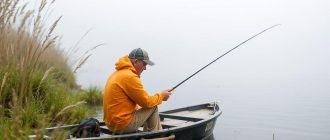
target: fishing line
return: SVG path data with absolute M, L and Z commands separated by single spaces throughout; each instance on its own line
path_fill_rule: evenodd
M 246 40 L 242 42 L 233 48 L 221 55 L 203 67 L 194 73 L 178 84 L 168 91 L 170 91 L 170 92 L 177 88 L 178 87 L 192 77 L 207 67 L 221 58 L 237 48 L 250 40 L 263 33 L 266 31 L 271 29 L 275 27 L 280 25 L 281 24 L 277 24 L 275 25 L 274 25 L 265 29 L 249 38 Z

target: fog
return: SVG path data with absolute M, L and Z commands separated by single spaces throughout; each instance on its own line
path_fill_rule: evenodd
M 151 59 L 156 65 L 148 68 L 141 76 L 145 87 L 151 94 L 174 86 L 214 59 L 260 31 L 275 24 L 282 24 L 266 32 L 251 40 L 207 68 L 176 89 L 170 100 L 161 104 L 161 109 L 168 109 L 201 103 L 216 101 L 220 102 L 224 110 L 223 115 L 219 117 L 215 131 L 216 139 L 271 139 L 273 132 L 278 139 L 326 139 L 330 137 L 330 93 L 330 38 L 330 12 L 328 8 L 330 2 L 325 0 L 188 0 L 169 0 L 163 1 L 149 0 L 58 0 L 54 4 L 53 17 L 63 16 L 57 28 L 57 34 L 62 35 L 61 47 L 68 49 L 76 44 L 85 33 L 90 31 L 78 44 L 79 51 L 74 55 L 78 56 L 92 47 L 102 43 L 106 44 L 92 51 L 93 54 L 81 69 L 76 74 L 78 83 L 85 88 L 94 85 L 103 88 L 108 77 L 114 70 L 114 64 L 121 56 L 126 55 L 134 48 L 141 47 L 147 51 Z

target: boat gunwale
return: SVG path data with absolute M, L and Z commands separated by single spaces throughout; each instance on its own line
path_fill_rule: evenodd
M 146 136 L 151 137 L 163 134 L 173 134 L 174 132 L 183 130 L 191 128 L 198 127 L 202 125 L 206 122 L 208 121 L 215 120 L 222 114 L 222 111 L 218 103 L 214 102 L 210 102 L 212 103 L 207 103 L 191 106 L 174 109 L 160 112 L 160 114 L 173 113 L 186 110 L 188 107 L 188 110 L 192 111 L 193 110 L 197 110 L 203 108 L 209 108 L 210 105 L 215 105 L 212 107 L 216 109 L 214 111 L 210 118 L 200 118 L 203 119 L 195 122 L 193 120 L 191 125 L 181 126 L 177 126 L 171 127 L 156 131 L 148 132 L 141 131 L 139 132 L 124 134 L 120 134 L 116 135 L 105 133 L 103 134 L 107 134 L 100 137 L 95 137 L 83 138 L 88 140 L 107 139 L 127 138 L 131 138 L 144 137 Z M 74 124 L 76 125 L 71 125 L 56 127 L 47 128 L 47 133 L 51 133 L 53 131 L 57 129 L 71 129 L 79 125 L 80 124 Z M 105 126 L 104 122 L 100 122 L 101 126 Z
M 141 132 L 125 134 L 115 135 L 103 136 L 102 138 L 98 137 L 93 137 L 87 138 L 88 140 L 107 139 L 126 138 L 130 138 L 141 137 L 146 136 L 151 137 L 162 134 L 167 134 L 195 127 L 197 127 L 204 124 L 204 123 L 209 121 L 212 120 L 216 120 L 218 116 L 222 115 L 222 111 L 219 106 L 218 103 L 213 103 L 206 103 L 198 105 L 186 107 L 176 109 L 167 111 L 163 111 L 166 112 L 171 112 L 177 110 L 179 110 L 191 107 L 191 108 L 196 107 L 204 106 L 209 105 L 216 105 L 214 106 L 218 109 L 217 110 L 212 116 L 213 117 L 207 118 L 197 122 L 193 122 L 193 124 L 185 126 L 178 126 L 164 129 L 156 131 L 148 132 L 141 131 Z M 163 112 L 159 112 L 162 113 L 164 113 Z

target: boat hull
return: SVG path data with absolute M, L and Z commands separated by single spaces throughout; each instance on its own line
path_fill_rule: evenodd
M 83 138 L 85 139 L 96 140 L 102 139 L 115 140 L 134 140 L 149 139 L 162 138 L 171 136 L 175 136 L 175 140 L 210 140 L 214 139 L 213 135 L 213 131 L 218 117 L 220 116 L 222 112 L 217 103 L 206 103 L 208 104 L 203 104 L 182 108 L 161 112 L 160 113 L 161 122 L 163 127 L 163 130 L 151 132 L 144 132 L 140 131 L 135 133 L 123 134 L 115 134 L 108 130 L 103 121 L 101 124 L 101 131 L 102 133 L 100 137 Z M 60 127 L 63 129 L 71 130 L 75 128 L 75 124 L 70 126 L 66 126 Z M 46 131 L 50 134 L 54 131 L 61 129 L 58 127 L 56 128 L 50 128 Z

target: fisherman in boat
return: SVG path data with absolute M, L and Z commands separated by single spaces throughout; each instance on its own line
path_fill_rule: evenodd
M 136 132 L 142 125 L 144 131 L 152 131 L 161 130 L 162 128 L 160 123 L 160 119 L 157 106 L 163 102 L 161 101 L 167 101 L 171 94 L 170 90 L 165 90 L 155 94 L 151 96 L 144 88 L 140 79 L 141 73 L 146 69 L 146 65 L 154 66 L 154 63 L 150 60 L 147 52 L 140 48 L 132 50 L 128 56 L 126 55 L 122 57 L 117 61 L 115 65 L 116 71 L 111 74 L 106 83 L 104 92 L 103 103 L 103 108 L 104 114 L 103 119 L 106 125 L 112 132 L 117 133 L 125 133 Z

